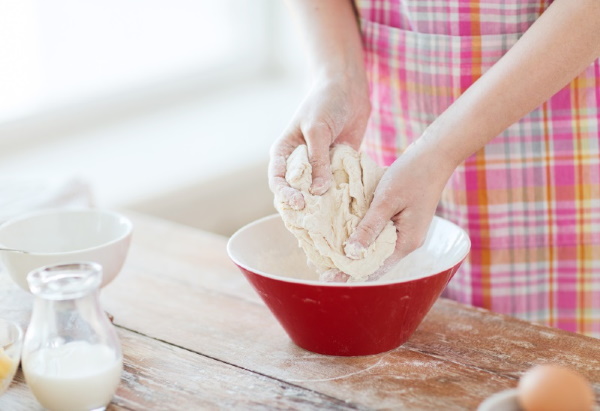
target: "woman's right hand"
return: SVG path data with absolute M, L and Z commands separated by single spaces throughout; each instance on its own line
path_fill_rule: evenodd
M 269 167 L 269 186 L 274 193 L 293 208 L 299 210 L 304 209 L 304 199 L 301 193 L 289 186 L 285 178 L 288 157 L 298 145 L 306 144 L 313 177 L 311 192 L 316 195 L 323 195 L 331 186 L 331 176 L 329 150 L 333 143 L 345 143 L 358 150 L 362 140 L 370 113 L 370 106 L 368 86 L 364 72 L 357 76 L 324 76 L 316 81 L 301 104 L 288 127 L 271 147 Z

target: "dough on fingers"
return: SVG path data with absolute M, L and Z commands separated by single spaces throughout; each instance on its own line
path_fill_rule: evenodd
M 349 282 L 364 281 L 381 267 L 386 259 L 394 252 L 397 236 L 395 228 L 390 220 L 374 243 L 357 259 L 349 258 L 344 251 L 345 243 L 365 214 L 373 198 L 373 194 L 384 170 L 364 153 L 359 153 L 347 145 L 335 145 L 330 151 L 331 170 L 333 182 L 331 188 L 321 196 L 312 195 L 309 190 L 312 182 L 312 168 L 310 164 L 306 145 L 301 145 L 288 157 L 286 179 L 289 185 L 302 193 L 305 201 L 304 210 L 294 210 L 280 198 L 275 197 L 275 205 L 288 229 L 294 234 L 305 253 L 310 264 L 314 265 L 323 280 L 331 278 L 338 282 L 345 276 L 327 274 L 338 271 L 347 275 Z

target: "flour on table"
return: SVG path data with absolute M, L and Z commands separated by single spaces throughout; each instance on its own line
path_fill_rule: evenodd
M 276 196 L 275 205 L 288 229 L 294 234 L 305 253 L 310 264 L 314 266 L 322 279 L 339 278 L 339 272 L 349 275 L 349 282 L 363 281 L 376 271 L 394 251 L 397 236 L 393 222 L 389 222 L 376 240 L 359 259 L 351 259 L 344 254 L 345 243 L 365 214 L 373 198 L 374 191 L 384 171 L 364 153 L 359 153 L 347 145 L 335 145 L 330 152 L 331 168 L 333 180 L 331 188 L 324 194 L 320 196 L 310 194 L 309 190 L 312 182 L 312 168 L 309 162 L 306 145 L 301 145 L 288 157 L 286 179 L 289 185 L 302 193 L 305 201 L 304 210 L 295 210 Z

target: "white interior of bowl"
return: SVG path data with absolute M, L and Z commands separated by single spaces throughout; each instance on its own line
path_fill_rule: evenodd
M 307 282 L 318 282 L 317 272 L 308 266 L 305 255 L 294 236 L 286 229 L 279 215 L 273 215 L 256 221 L 242 228 L 231 237 L 228 244 L 228 253 L 237 264 L 251 271 L 271 277 L 285 278 L 292 281 Z M 346 285 L 351 286 L 407 281 L 436 274 L 452 267 L 465 258 L 470 248 L 470 241 L 464 230 L 444 219 L 435 216 L 430 227 L 425 243 L 418 249 L 404 258 L 389 272 L 376 281 L 368 283 L 328 283 L 335 286 Z
M 117 241 L 123 238 L 133 229 L 129 220 L 119 214 L 108 211 L 91 209 L 84 210 L 57 210 L 45 211 L 26 215 L 7 222 L 0 226 L 0 245 L 11 248 L 20 249 L 35 253 L 43 254 L 60 253 L 85 250 Z

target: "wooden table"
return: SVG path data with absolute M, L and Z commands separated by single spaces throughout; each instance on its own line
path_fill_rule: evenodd
M 101 292 L 104 308 L 113 315 L 123 347 L 125 366 L 121 384 L 109 410 L 283 409 L 371 409 L 375 408 L 452 410 L 473 409 L 490 394 L 516 386 L 519 376 L 533 364 L 551 362 L 567 365 L 579 371 L 593 382 L 597 400 L 600 400 L 600 340 L 536 325 L 442 299 L 438 301 L 411 339 L 403 347 L 380 355 L 360 357 L 329 357 L 308 352 L 294 345 L 262 302 L 228 258 L 225 250 L 226 238 L 146 216 L 131 214 L 135 229 L 131 251 L 124 269 L 116 280 Z M 12 284 L 5 274 L 0 276 L 0 316 L 16 319 L 25 325 L 30 313 L 31 297 Z M 14 383 L 0 399 L 0 411 L 40 409 L 19 372 Z

